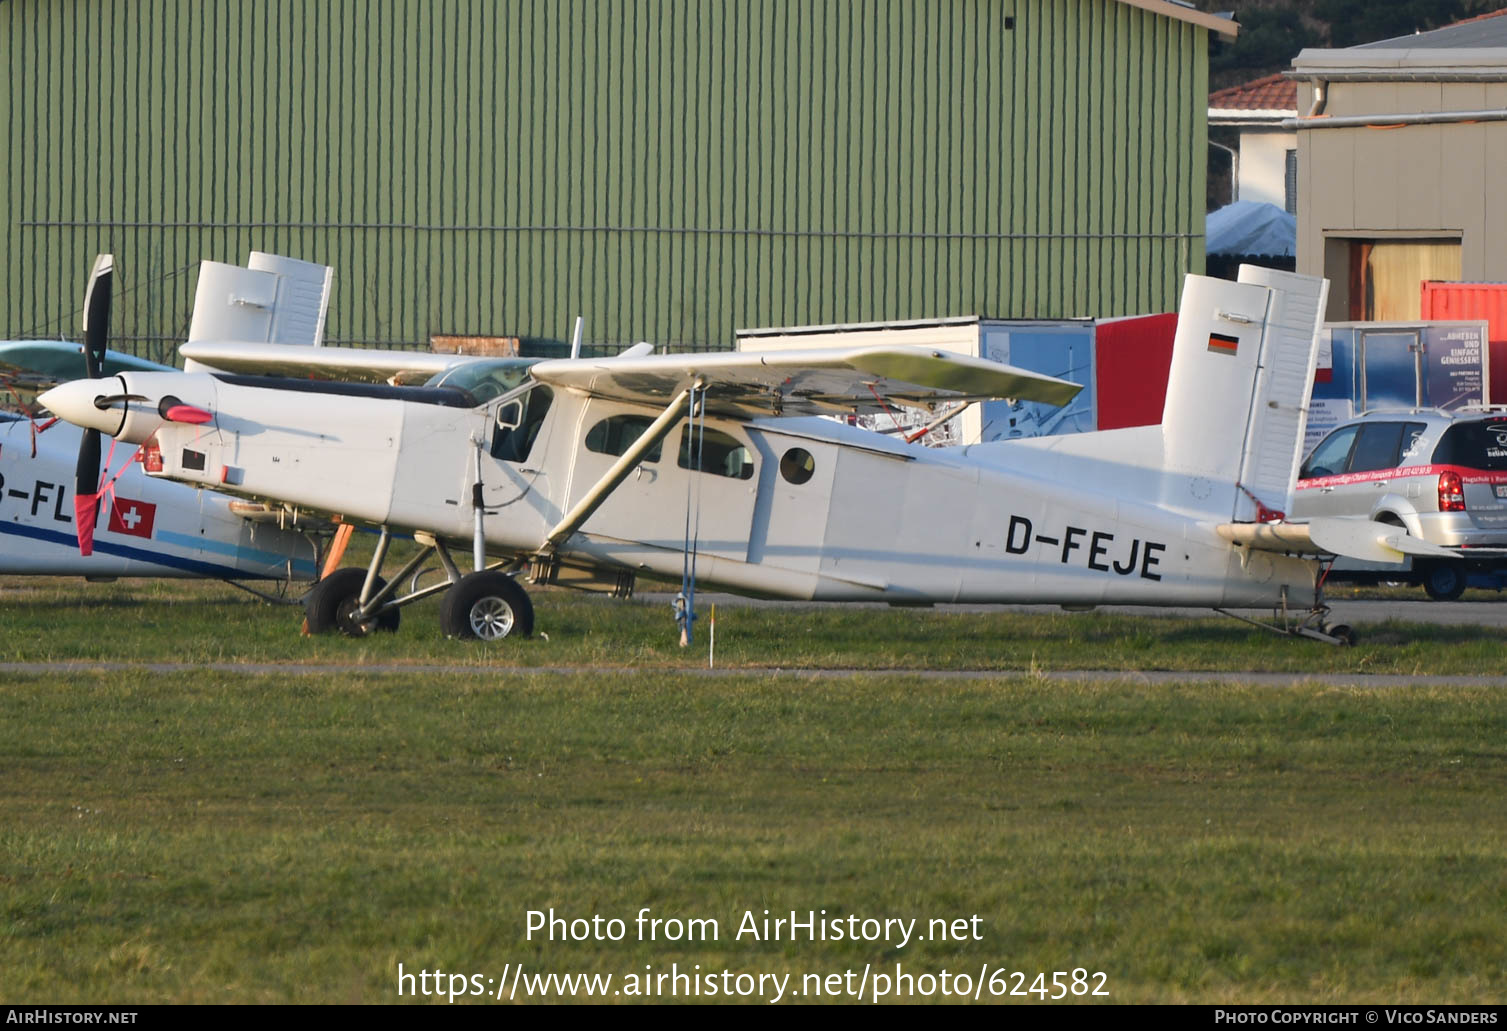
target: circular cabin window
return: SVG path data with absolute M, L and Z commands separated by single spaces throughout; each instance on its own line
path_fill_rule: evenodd
M 810 452 L 802 448 L 797 447 L 787 450 L 781 459 L 779 467 L 781 474 L 786 481 L 798 485 L 808 482 L 813 477 L 815 466 L 814 459 Z

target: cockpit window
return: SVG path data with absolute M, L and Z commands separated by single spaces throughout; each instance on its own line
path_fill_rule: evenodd
M 529 368 L 542 359 L 532 358 L 500 358 L 498 359 L 469 361 L 438 373 L 425 383 L 426 386 L 446 386 L 464 389 L 476 397 L 479 404 L 483 404 L 523 384 L 528 377 Z
M 682 431 L 678 463 L 681 468 L 695 469 L 722 476 L 744 480 L 752 478 L 755 472 L 752 452 L 734 437 L 716 430 L 687 426 Z
M 517 463 L 526 461 L 552 402 L 554 392 L 549 388 L 540 384 L 524 395 L 501 404 L 496 414 L 498 421 L 494 423 L 494 434 L 490 454 L 498 460 Z M 503 419 L 512 422 L 516 418 L 517 425 L 503 425 Z
M 586 435 L 585 446 L 589 451 L 615 456 L 623 455 L 654 421 L 652 417 L 633 415 L 613 415 L 596 423 Z M 643 460 L 651 463 L 659 461 L 662 453 L 662 442 L 654 444 Z

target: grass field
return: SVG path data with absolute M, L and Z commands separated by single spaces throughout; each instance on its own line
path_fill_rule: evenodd
M 296 637 L 297 613 L 254 604 L 210 585 L 122 583 L 79 590 L 76 582 L 0 582 L 0 659 L 127 658 L 205 661 L 475 662 L 476 675 L 274 675 L 130 672 L 7 676 L 0 706 L 0 1002 L 398 1002 L 397 967 L 486 977 L 593 972 L 623 978 L 671 968 L 789 976 L 786 998 L 810 975 L 993 971 L 1103 971 L 1107 1001 L 1502 1001 L 1507 992 L 1506 693 L 1494 687 L 1350 690 L 1186 684 L 1044 683 L 1032 668 L 1456 669 L 1442 653 L 1466 652 L 1457 672 L 1503 672 L 1501 631 L 1381 626 L 1348 651 L 1277 638 L 1230 622 L 1107 617 L 748 608 L 719 618 L 719 659 L 747 666 L 1014 669 L 963 681 L 924 680 L 898 671 L 812 681 L 760 671 L 691 676 L 673 667 L 705 664 L 675 647 L 668 611 L 565 595 L 540 597 L 540 626 L 551 638 L 492 649 L 443 642 L 422 610 L 398 636 L 360 641 Z M 980 940 L 884 942 L 734 940 L 741 915 L 763 912 L 978 920 Z M 529 910 L 627 920 L 624 941 L 547 942 L 525 935 Z M 717 919 L 719 941 L 638 942 L 632 919 L 644 906 L 660 918 Z M 487 673 L 496 665 L 602 665 L 596 673 Z
M 716 663 L 725 668 L 843 668 L 885 670 L 1162 670 L 1507 675 L 1507 627 L 1382 624 L 1362 627 L 1359 647 L 1341 649 L 1281 636 L 1212 613 L 1204 618 L 1152 617 L 1117 611 L 1070 613 L 1048 607 L 1032 613 L 786 605 L 719 609 Z M 533 591 L 539 634 L 532 640 L 509 640 L 490 646 L 447 641 L 440 635 L 435 598 L 404 609 L 400 631 L 361 639 L 299 636 L 301 609 L 268 605 L 219 583 L 138 580 L 85 586 L 76 580 L 0 578 L 0 661 L 106 660 L 204 662 L 399 663 L 526 667 L 591 665 L 658 669 L 705 668 L 708 609 L 700 604 L 699 647 L 681 650 L 669 604 L 619 601 L 555 588 Z

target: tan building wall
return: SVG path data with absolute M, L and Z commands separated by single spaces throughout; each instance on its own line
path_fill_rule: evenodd
M 1305 51 L 1297 61 L 1299 122 L 1316 127 L 1363 115 L 1369 125 L 1326 128 L 1299 127 L 1298 272 L 1326 275 L 1331 281 L 1328 319 L 1417 318 L 1417 277 L 1507 282 L 1507 120 L 1486 120 L 1485 114 L 1507 115 L 1507 49 L 1442 52 L 1373 50 Z M 1408 116 L 1442 113 L 1481 114 L 1480 119 L 1442 124 L 1403 124 Z M 1319 117 L 1305 120 L 1321 84 L 1326 96 Z M 1414 77 L 1420 81 L 1376 81 Z M 1352 81 L 1370 75 L 1374 81 Z

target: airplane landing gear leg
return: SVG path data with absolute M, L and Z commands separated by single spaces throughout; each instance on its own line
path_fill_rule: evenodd
M 1346 624 L 1332 624 L 1325 621 L 1330 609 L 1323 605 L 1316 605 L 1295 623 L 1289 610 L 1279 609 L 1270 623 L 1256 620 L 1222 608 L 1215 608 L 1215 611 L 1246 623 L 1289 636 L 1301 636 L 1337 646 L 1347 647 L 1355 645 L 1358 639 L 1356 632 Z

